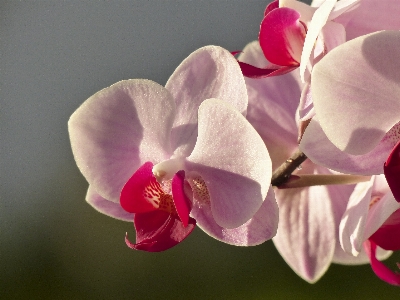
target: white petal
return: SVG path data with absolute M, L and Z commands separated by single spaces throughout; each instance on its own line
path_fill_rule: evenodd
M 281 76 L 258 79 L 245 78 L 249 99 L 249 104 L 247 114 L 247 118 L 260 135 L 266 144 L 271 157 L 273 161 L 273 168 L 277 167 L 282 163 L 294 152 L 297 147 L 297 126 L 295 121 L 295 117 L 301 92 L 301 84 L 298 72 L 291 72 Z M 268 64 L 263 54 L 258 41 L 254 41 L 246 46 L 243 50 L 243 53 L 239 56 L 239 60 L 259 67 Z
M 362 244 L 364 241 L 364 235 L 365 225 L 372 193 L 373 178 L 370 181 L 357 184 L 355 189 L 351 196 L 346 210 L 342 218 L 339 228 L 340 232 L 339 235 L 341 244 L 344 251 L 355 256 L 359 254 L 362 248 Z
M 338 23 L 328 21 L 325 25 L 321 30 L 320 36 L 324 45 L 325 51 L 328 52 L 335 48 L 336 47 L 346 42 L 346 34 L 344 26 Z
M 300 70 L 300 75 L 303 82 L 305 82 L 305 72 L 311 56 L 314 46 L 315 42 L 323 27 L 326 23 L 331 12 L 335 5 L 338 0 L 326 0 L 315 12 L 308 27 L 308 29 L 304 44 L 303 50 L 301 55 Z
M 326 271 L 330 264 L 333 257 L 336 242 L 335 231 L 335 224 L 329 189 L 325 186 L 315 186 L 307 188 L 300 188 L 279 190 L 275 189 L 275 193 L 279 209 L 279 223 L 277 235 L 272 239 L 279 252 L 292 269 L 301 277 L 305 280 L 311 283 L 316 282 Z M 308 167 L 304 164 L 303 170 Z
M 365 252 L 364 247 L 362 247 L 361 252 L 356 256 L 354 256 L 343 251 L 342 247 L 336 251 L 332 262 L 335 263 L 345 265 L 354 265 L 369 264 L 370 262 L 369 258 Z M 380 260 L 384 260 L 388 258 L 388 257 L 394 252 L 385 250 L 379 247 L 377 249 L 377 258 Z
M 266 198 L 258 211 L 252 218 L 242 225 L 236 228 L 231 229 L 223 228 L 216 223 L 212 213 L 210 205 L 200 205 L 196 202 L 192 210 L 191 216 L 196 219 L 197 225 L 208 234 L 216 239 L 226 243 L 238 246 L 252 246 L 260 244 L 270 239 L 275 236 L 278 225 L 278 207 L 271 187 Z
M 124 221 L 133 222 L 134 215 L 133 213 L 129 213 L 124 210 L 119 203 L 116 203 L 105 199 L 98 194 L 93 188 L 94 187 L 89 186 L 86 197 L 86 201 L 94 208 L 98 211 L 108 216 Z
M 376 204 L 372 205 L 369 211 L 365 225 L 364 240 L 368 239 L 373 233 L 375 233 L 390 216 L 393 213 L 400 208 L 400 203 L 396 201 L 391 192 L 387 192 Z
M 144 162 L 149 161 L 156 163 L 169 158 L 171 154 L 170 145 L 170 133 L 175 111 L 174 100 L 166 89 L 154 82 L 147 80 L 125 80 L 117 83 L 98 92 L 83 103 L 70 118 L 68 125 L 72 149 L 78 167 L 91 186 L 103 197 L 114 202 L 119 202 L 119 197 L 123 186 L 132 175 Z
M 244 224 L 257 212 L 266 196 L 269 188 L 272 172 L 271 160 L 263 141 L 256 131 L 238 111 L 224 101 L 216 99 L 210 99 L 203 102 L 199 109 L 199 133 L 195 147 L 192 153 L 187 159 L 187 171 L 197 171 L 205 182 L 210 194 L 212 212 L 217 224 L 225 228 L 235 228 Z
M 335 19 L 346 12 L 347 13 L 359 7 L 359 6 L 364 0 L 363 1 L 359 0 L 341 0 L 336 3 L 336 4 L 329 17 L 329 20 L 331 20 Z
M 368 153 L 361 155 L 354 155 L 341 151 L 331 143 L 323 131 L 316 117 L 313 119 L 307 127 L 300 143 L 300 148 L 314 163 L 334 170 L 339 172 L 351 174 L 366 175 L 383 174 L 383 166 L 389 154 L 392 150 L 395 144 L 388 137 L 384 140 Z
M 400 28 L 400 6 L 398 0 L 362 0 L 356 8 L 349 10 L 337 17 L 333 14 L 335 18 L 334 21 L 343 24 L 346 28 L 347 40 L 353 39 L 360 36 L 371 33 L 383 30 L 399 30 Z M 340 0 L 338 4 L 344 2 L 344 0 Z
M 312 94 L 315 110 L 322 128 L 332 143 L 340 149 L 354 155 L 364 154 L 372 150 L 382 139 L 385 135 L 400 119 L 400 51 L 400 31 L 386 31 L 361 37 L 345 43 L 331 51 L 314 67 L 312 75 Z
M 217 98 L 228 102 L 245 115 L 247 107 L 247 96 L 245 82 L 240 68 L 235 58 L 229 51 L 217 46 L 207 46 L 197 50 L 188 56 L 176 69 L 167 82 L 166 87 L 172 94 L 176 102 L 177 113 L 173 127 L 171 142 L 176 156 L 188 156 L 193 149 L 197 135 L 197 115 L 200 104 L 205 100 L 211 98 Z
M 279 0 L 279 7 L 287 7 L 295 10 L 301 14 L 301 16 L 300 20 L 305 23 L 308 23 L 311 19 L 313 15 L 316 10 L 316 8 L 312 7 L 307 4 L 300 1 L 292 0 Z

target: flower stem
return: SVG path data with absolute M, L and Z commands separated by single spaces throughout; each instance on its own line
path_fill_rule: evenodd
M 307 157 L 304 153 L 299 150 L 298 149 L 295 153 L 280 166 L 275 170 L 272 176 L 271 182 L 272 186 L 276 186 L 278 187 L 288 181 L 291 175 L 307 158 Z
M 328 185 L 351 184 L 355 184 L 360 182 L 364 182 L 370 180 L 371 176 L 353 175 L 342 174 L 336 175 L 322 175 L 318 174 L 310 175 L 292 175 L 285 183 L 280 185 L 279 188 L 296 188 L 313 186 L 320 185 Z
M 275 170 L 272 176 L 271 182 L 272 186 L 275 186 L 281 188 L 296 188 L 320 185 L 329 185 L 350 184 L 354 184 L 370 180 L 371 176 L 353 175 L 342 174 L 336 175 L 311 174 L 301 175 L 291 175 L 307 158 L 305 154 L 299 150 L 298 150 L 280 166 Z

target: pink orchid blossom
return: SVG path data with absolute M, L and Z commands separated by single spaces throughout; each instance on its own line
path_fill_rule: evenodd
M 396 199 L 400 202 L 400 193 L 398 183 L 399 175 L 399 164 L 400 116 L 400 56 L 397 50 L 400 46 L 400 31 L 383 31 L 377 33 L 366 35 L 345 43 L 331 52 L 315 66 L 312 76 L 313 99 L 318 119 L 311 121 L 302 139 L 301 148 L 313 161 L 342 172 L 368 175 L 385 173 L 388 182 Z
M 73 154 L 80 170 L 89 183 L 89 187 L 86 199 L 96 210 L 115 218 L 134 222 L 136 233 L 136 244 L 131 243 L 126 237 L 126 244 L 131 248 L 149 251 L 162 251 L 174 246 L 188 236 L 196 224 L 214 238 L 230 244 L 246 246 L 259 244 L 275 235 L 278 218 L 277 206 L 273 193 L 269 188 L 271 176 L 271 161 L 267 150 L 261 138 L 244 117 L 247 106 L 247 94 L 244 80 L 236 61 L 227 50 L 215 46 L 207 46 L 196 51 L 183 61 L 168 80 L 165 88 L 152 81 L 140 79 L 121 81 L 97 93 L 84 102 L 71 117 L 68 125 Z
M 340 224 L 340 241 L 343 248 L 346 252 L 357 256 L 363 248 L 369 257 L 372 269 L 379 278 L 391 284 L 400 286 L 400 274 L 392 271 L 376 258 L 383 259 L 389 256 L 392 251 L 400 250 L 400 204 L 394 198 L 389 188 L 383 175 L 372 176 L 370 181 L 357 184 L 349 202 Z
M 244 75 L 251 78 L 259 78 L 284 74 L 299 67 L 301 80 L 304 84 L 300 99 L 300 105 L 299 114 L 302 121 L 312 118 L 315 114 L 311 95 L 310 76 L 313 66 L 328 52 L 345 42 L 362 35 L 385 29 L 400 29 L 400 21 L 398 17 L 400 10 L 397 0 L 340 0 L 314 1 L 311 6 L 296 0 L 282 0 L 272 2 L 266 9 L 264 18 L 260 26 L 259 41 L 264 54 L 269 62 L 266 67 L 259 68 L 240 62 L 241 67 Z
M 303 188 L 281 189 L 274 189 L 279 208 L 279 225 L 277 234 L 273 239 L 274 244 L 289 266 L 301 277 L 305 280 L 312 283 L 317 281 L 327 270 L 331 262 L 343 264 L 362 264 L 368 262 L 368 257 L 364 252 L 356 258 L 344 252 L 339 243 L 339 223 L 354 186 L 338 185 L 330 186 L 315 186 Z M 274 170 L 297 150 L 297 127 L 295 119 L 298 106 L 298 98 L 301 92 L 301 82 L 297 73 L 290 73 L 282 76 L 259 79 L 245 78 L 249 99 L 247 118 L 261 136 L 266 144 L 272 160 Z M 255 41 L 246 46 L 243 52 L 240 56 L 240 60 L 252 65 L 261 66 L 267 63 L 259 43 Z M 315 164 L 310 161 L 306 161 L 302 165 L 301 170 L 296 170 L 294 174 L 332 174 L 330 170 Z
M 400 29 L 400 20 L 398 17 L 400 10 L 397 0 L 343 0 L 339 1 L 333 0 L 328 0 L 324 1 L 316 0 L 310 5 L 317 8 L 308 26 L 308 30 L 301 56 L 300 69 L 300 76 L 305 83 L 300 101 L 300 108 L 299 112 L 302 120 L 309 119 L 315 115 L 310 84 L 311 80 L 310 75 L 314 65 L 330 51 L 345 42 L 365 34 L 383 30 L 396 29 Z

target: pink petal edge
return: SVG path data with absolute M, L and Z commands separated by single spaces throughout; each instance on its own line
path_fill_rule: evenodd
M 225 243 L 237 246 L 253 246 L 258 245 L 272 238 L 276 233 L 278 225 L 278 208 L 272 187 L 268 192 L 267 196 L 260 208 L 254 216 L 244 224 L 236 228 L 231 229 L 223 228 L 216 223 L 211 211 L 211 207 L 209 203 L 195 203 L 192 212 L 193 217 L 195 218 L 199 227 L 207 234 L 216 239 Z
M 392 285 L 399 286 L 400 286 L 400 274 L 391 270 L 376 258 L 376 251 L 377 245 L 373 242 L 369 240 L 368 240 L 364 242 L 364 248 L 370 260 L 371 266 L 376 275 L 382 280 Z
M 121 207 L 120 203 L 116 203 L 108 200 L 102 197 L 96 192 L 92 186 L 89 186 L 85 199 L 89 205 L 90 205 L 99 212 L 106 215 L 119 220 L 125 221 L 132 222 L 135 215 L 126 211 Z
M 259 68 L 255 66 L 242 62 L 238 61 L 240 67 L 244 76 L 250 78 L 254 78 L 256 79 L 269 77 L 283 75 L 292 71 L 293 70 L 294 70 L 299 66 L 277 66 L 279 65 L 268 66 L 264 68 Z

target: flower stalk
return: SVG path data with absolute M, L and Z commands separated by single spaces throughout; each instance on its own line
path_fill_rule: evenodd
M 354 175 L 349 175 L 345 174 L 333 175 L 307 174 L 305 175 L 293 175 L 284 183 L 279 186 L 279 188 L 296 188 L 313 186 L 320 185 L 329 185 L 350 184 L 357 184 L 357 183 L 369 181 L 371 177 L 370 176 Z
M 308 158 L 304 153 L 298 150 L 280 166 L 273 173 L 271 182 L 272 186 L 275 186 L 281 188 L 296 188 L 320 185 L 328 185 L 351 184 L 355 184 L 360 182 L 364 182 L 370 180 L 371 176 L 353 175 L 344 174 L 332 175 L 309 174 L 303 175 L 292 175 L 293 172 L 300 167 L 303 162 Z
M 280 166 L 274 171 L 272 177 L 271 181 L 271 185 L 274 186 L 278 187 L 288 181 L 291 175 L 307 158 L 307 157 L 304 153 L 299 150 L 298 150 Z

